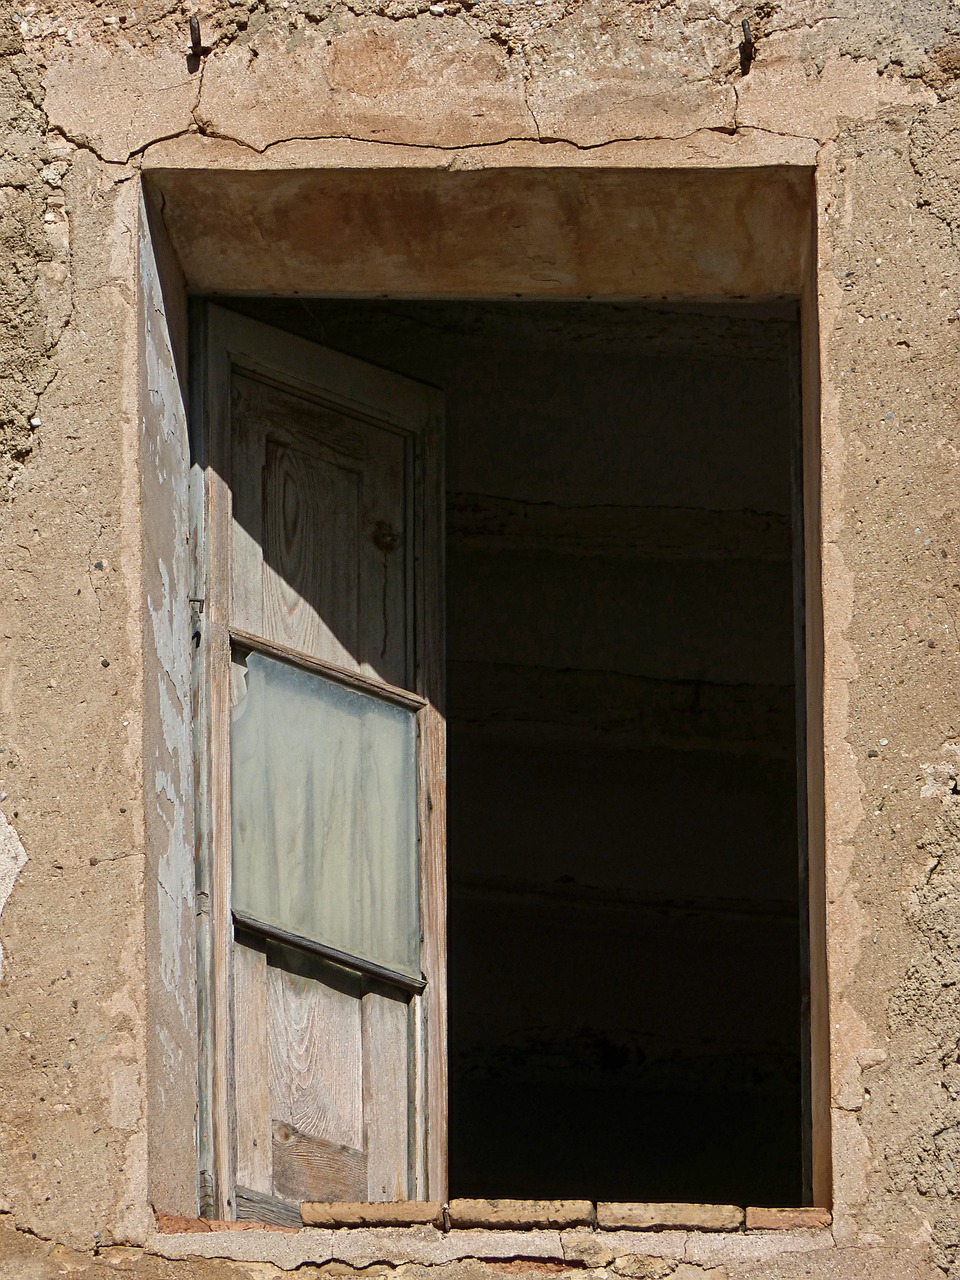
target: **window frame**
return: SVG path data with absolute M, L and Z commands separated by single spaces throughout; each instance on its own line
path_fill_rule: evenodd
M 200 154 L 189 140 L 144 155 L 139 301 L 146 314 L 146 354 L 141 333 L 141 400 L 146 446 L 142 500 L 147 572 L 144 587 L 147 688 L 170 689 L 172 661 L 154 634 L 157 597 L 173 610 L 177 645 L 188 655 L 194 647 L 183 614 L 193 613 L 193 632 L 202 624 L 202 584 L 177 567 L 168 513 L 187 520 L 187 485 L 178 468 L 188 424 L 196 448 L 201 342 L 188 314 L 200 298 L 234 295 L 441 297 L 753 298 L 800 297 L 805 533 L 808 809 L 813 1157 L 813 1204 L 832 1204 L 834 1174 L 842 1176 L 850 1162 L 831 1103 L 831 1076 L 843 1071 L 851 1052 L 830 1033 L 834 994 L 827 976 L 843 953 L 844 927 L 827 904 L 826 879 L 838 854 L 838 833 L 826 825 L 825 794 L 838 786 L 833 705 L 843 692 L 824 680 L 824 623 L 833 611 L 823 595 L 823 518 L 833 510 L 821 487 L 821 335 L 816 169 L 805 141 L 794 141 L 760 164 L 749 153 L 719 157 L 711 147 L 687 148 L 679 167 L 659 156 L 622 155 L 617 143 L 559 169 L 547 157 L 519 156 L 509 147 L 481 152 L 467 165 L 424 167 L 419 156 L 397 164 L 356 157 L 339 139 L 318 140 L 300 162 L 254 157 L 240 169 L 226 156 Z M 172 887 L 181 895 L 183 924 L 174 930 L 176 991 L 156 980 L 172 943 L 161 941 L 155 893 L 146 899 L 149 998 L 148 1074 L 151 1201 L 189 1216 L 196 1211 L 196 1072 L 194 878 L 189 856 L 200 844 L 189 827 L 193 801 L 184 769 L 184 875 Z M 147 825 L 148 869 L 168 856 L 168 834 Z M 392 199 L 392 220 L 354 216 L 383 193 Z M 155 695 L 145 714 L 149 743 L 162 732 Z M 639 209 L 650 222 L 650 235 L 623 237 Z M 196 485 L 190 484 L 191 554 L 197 547 Z M 156 384 L 151 359 L 169 363 L 172 380 Z M 164 802 L 158 785 L 147 789 L 148 819 Z M 749 219 L 716 217 L 716 210 L 749 209 Z M 177 385 L 190 405 L 182 415 Z M 207 1187 L 204 1216 L 214 1216 Z

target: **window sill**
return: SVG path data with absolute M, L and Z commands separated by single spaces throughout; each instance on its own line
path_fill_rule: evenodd
M 706 1225 L 718 1219 L 710 1211 L 729 1207 L 693 1205 L 591 1205 L 600 1221 L 550 1227 L 518 1226 L 505 1223 L 503 1215 L 528 1219 L 556 1202 L 479 1201 L 469 1204 L 494 1206 L 500 1220 L 479 1226 L 456 1226 L 449 1212 L 458 1202 L 443 1207 L 450 1225 L 400 1222 L 401 1205 L 381 1206 L 395 1213 L 393 1222 L 307 1226 L 299 1229 L 251 1223 L 223 1223 L 158 1215 L 158 1230 L 146 1243 L 148 1253 L 169 1258 L 211 1257 L 266 1262 L 291 1270 L 308 1263 L 338 1261 L 360 1269 L 379 1263 L 393 1266 L 409 1264 L 439 1265 L 470 1259 L 498 1260 L 527 1259 L 554 1266 L 605 1267 L 636 1254 L 714 1266 L 736 1262 L 759 1262 L 782 1254 L 811 1252 L 834 1248 L 830 1211 L 814 1209 L 775 1210 L 756 1208 L 737 1210 L 741 1224 L 733 1230 Z M 619 1217 L 643 1218 L 661 1225 L 615 1227 L 602 1225 L 604 1209 L 617 1210 Z M 369 1217 L 378 1206 L 351 1206 Z

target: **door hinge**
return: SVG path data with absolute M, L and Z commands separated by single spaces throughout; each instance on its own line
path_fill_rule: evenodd
M 202 637 L 202 626 L 204 603 L 204 598 L 190 598 L 191 626 L 191 642 L 195 648 L 199 647 Z

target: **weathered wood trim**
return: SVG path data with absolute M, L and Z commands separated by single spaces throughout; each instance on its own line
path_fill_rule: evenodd
M 192 308 L 190 330 L 190 367 L 196 372 L 190 383 L 190 454 L 189 524 L 191 543 L 191 639 L 192 647 L 191 700 L 194 765 L 194 855 L 197 903 L 198 1097 L 199 1213 L 213 1218 L 219 1212 L 213 1132 L 213 1082 L 215 1054 L 213 1044 L 213 963 L 211 906 L 210 760 L 209 690 L 210 686 L 209 649 L 204 637 L 204 607 L 207 590 L 206 503 L 205 471 L 207 455 L 206 399 L 206 325 L 203 305 L 195 302 Z
M 220 307 L 210 306 L 211 326 L 215 327 L 217 342 L 223 346 L 229 366 L 319 404 L 332 406 L 347 415 L 381 425 L 392 426 L 405 436 L 427 420 L 439 393 L 421 383 L 321 346 L 316 343 Z M 363 365 L 363 399 L 356 398 L 357 369 Z
M 274 1189 L 284 1199 L 295 1197 L 299 1203 L 298 1187 L 313 1201 L 339 1200 L 368 1194 L 368 1155 L 365 1151 L 303 1133 L 291 1124 L 274 1120 L 272 1124 L 272 1158 Z
M 203 424 L 205 429 L 204 478 L 205 548 L 202 643 L 203 680 L 205 685 L 206 791 L 207 829 L 200 859 L 205 863 L 203 875 L 208 887 L 209 934 L 208 1017 L 210 1095 L 208 1102 L 215 1213 L 228 1221 L 235 1216 L 234 1194 L 235 1112 L 233 1091 L 232 965 L 233 935 L 230 913 L 230 807 L 229 782 L 230 673 L 229 612 L 231 496 L 225 478 L 229 473 L 230 445 L 230 364 L 208 313 L 204 321 Z
M 304 1225 L 301 1216 L 299 1204 L 237 1185 L 236 1190 L 236 1220 L 278 1226 L 300 1228 Z

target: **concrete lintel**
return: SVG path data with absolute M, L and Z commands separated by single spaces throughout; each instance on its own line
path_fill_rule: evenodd
M 144 179 L 162 197 L 163 219 L 191 290 L 197 293 L 364 297 L 690 298 L 799 297 L 810 236 L 813 188 L 811 168 L 781 166 L 757 168 L 664 169 L 660 168 L 451 170 L 412 168 L 286 170 L 151 169 Z

